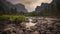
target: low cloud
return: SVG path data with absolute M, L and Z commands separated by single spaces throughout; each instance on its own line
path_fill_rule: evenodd
M 51 0 L 6 0 L 9 1 L 14 4 L 20 3 L 25 5 L 25 8 L 28 9 L 29 12 L 34 11 L 36 7 L 36 6 L 40 6 L 42 2 L 45 3 L 51 3 L 53 1 Z

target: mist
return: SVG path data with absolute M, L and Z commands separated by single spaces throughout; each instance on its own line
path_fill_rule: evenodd
M 20 3 L 26 6 L 24 7 L 30 12 L 35 10 L 36 6 L 40 6 L 42 2 L 43 3 L 51 3 L 53 1 L 51 0 L 6 0 L 14 4 Z

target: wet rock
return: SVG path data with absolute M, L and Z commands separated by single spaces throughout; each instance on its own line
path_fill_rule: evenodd
M 39 32 L 38 31 L 34 31 L 33 34 L 39 34 Z

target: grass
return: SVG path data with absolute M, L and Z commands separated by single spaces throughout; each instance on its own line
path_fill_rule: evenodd
M 19 15 L 2 15 L 1 17 L 0 15 L 0 20 L 7 20 L 5 19 L 14 20 L 25 21 L 25 16 Z

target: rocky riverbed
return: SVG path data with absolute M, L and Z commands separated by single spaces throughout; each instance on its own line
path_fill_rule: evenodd
M 8 20 L 6 21 L 0 21 L 0 34 L 60 34 L 60 20 L 54 20 L 56 19 L 53 20 L 49 18 L 50 20 L 43 19 L 38 22 L 34 23 L 29 22 L 31 23 L 29 23 L 23 22 L 18 25 L 14 24 L 10 23 L 12 22 Z M 52 21 L 51 22 L 51 20 L 52 20 Z M 31 26 L 30 27 L 30 25 L 31 25 Z

